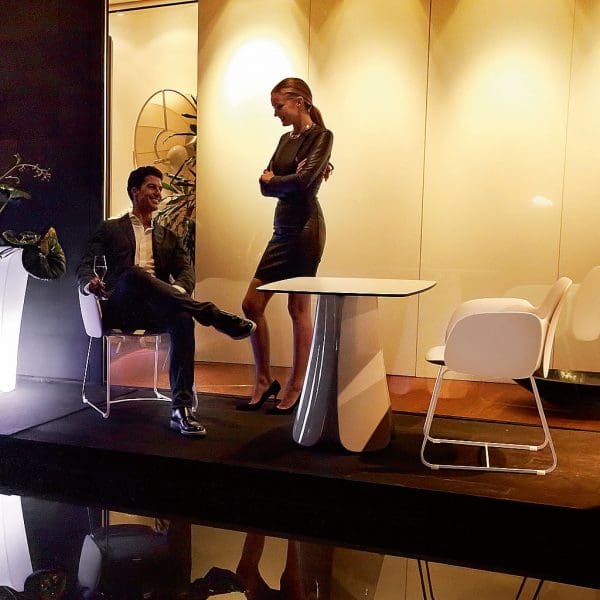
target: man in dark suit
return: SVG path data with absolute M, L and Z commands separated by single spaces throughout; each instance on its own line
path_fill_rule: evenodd
M 79 286 L 84 293 L 93 293 L 102 299 L 102 319 L 104 327 L 132 331 L 138 329 L 169 332 L 171 339 L 170 368 L 170 382 L 173 398 L 170 426 L 184 435 L 203 436 L 207 432 L 192 414 L 194 370 L 194 319 L 204 326 L 211 326 L 234 339 L 249 337 L 256 327 L 253 322 L 221 310 L 210 302 L 198 302 L 191 297 L 195 284 L 195 275 L 187 256 L 176 235 L 162 226 L 153 222 L 152 216 L 161 200 L 162 172 L 151 165 L 134 170 L 129 176 L 127 190 L 133 205 L 132 212 L 119 218 L 104 221 L 92 238 L 78 269 Z M 107 271 L 103 281 L 94 271 L 94 257 L 103 255 L 106 259 Z

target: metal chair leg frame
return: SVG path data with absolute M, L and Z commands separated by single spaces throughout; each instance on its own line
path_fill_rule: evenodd
M 154 366 L 153 390 L 157 399 L 168 401 L 172 400 L 159 392 L 157 387 L 158 381 L 157 383 L 158 365 L 159 345 L 161 338 L 158 334 L 155 338 Z
M 107 350 L 106 348 L 107 366 L 106 399 L 106 410 L 104 411 L 98 406 L 89 400 L 86 395 L 86 385 L 92 341 L 92 336 L 89 341 L 82 387 L 82 399 L 83 403 L 88 405 L 105 418 L 109 417 L 112 404 L 142 400 L 158 400 L 171 402 L 171 398 L 163 394 L 158 391 L 158 349 L 160 336 L 156 335 L 155 340 L 153 387 L 154 397 L 123 398 L 112 401 L 111 396 L 111 336 L 107 336 Z
M 439 394 L 443 377 L 443 373 L 447 370 L 445 366 L 441 365 L 438 371 L 438 375 L 435 382 L 430 403 L 426 417 L 423 431 L 425 436 L 427 436 L 429 432 L 437 404 Z
M 89 339 L 88 348 L 85 367 L 83 380 L 82 385 L 82 402 L 88 405 L 99 413 L 106 419 L 108 415 L 87 398 L 86 393 L 86 387 L 87 377 L 89 366 L 89 361 L 92 343 L 93 338 L 90 335 Z
M 557 462 L 556 454 L 536 383 L 533 377 L 529 376 L 544 436 L 544 441 L 538 445 L 469 440 L 433 437 L 430 434 L 444 373 L 448 370 L 445 366 L 441 366 L 438 373 L 424 424 L 424 437 L 421 449 L 421 460 L 423 464 L 432 469 L 454 469 L 508 472 L 543 475 L 550 473 L 556 468 Z M 486 461 L 486 466 L 444 464 L 430 463 L 425 457 L 427 443 L 472 446 L 484 448 Z M 490 464 L 489 455 L 489 448 L 500 448 L 535 452 L 547 447 L 549 447 L 552 457 L 552 464 L 547 469 L 540 469 L 509 467 L 498 467 Z

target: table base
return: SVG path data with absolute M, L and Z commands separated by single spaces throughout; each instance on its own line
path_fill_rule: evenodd
M 341 444 L 345 449 L 356 452 L 379 450 L 387 446 L 391 438 L 391 409 L 384 362 L 378 331 L 378 302 L 375 296 L 320 295 L 318 300 L 316 317 L 308 367 L 293 430 L 293 440 L 304 446 L 313 446 L 321 442 L 331 441 Z

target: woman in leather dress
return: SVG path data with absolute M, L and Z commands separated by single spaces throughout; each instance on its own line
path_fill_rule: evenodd
M 325 243 L 325 225 L 317 193 L 323 179 L 327 179 L 332 168 L 329 162 L 334 135 L 325 127 L 321 114 L 312 101 L 312 92 L 302 79 L 288 78 L 277 84 L 271 93 L 271 102 L 274 109 L 274 116 L 280 119 L 283 126 L 293 126 L 293 131 L 283 134 L 267 168 L 259 178 L 262 195 L 278 198 L 274 219 L 274 231 L 250 284 L 243 302 L 244 313 L 258 325 L 251 339 L 255 363 L 255 382 L 251 400 L 237 407 L 242 410 L 258 410 L 269 397 L 276 399 L 281 389 L 280 383 L 271 377 L 269 333 L 264 311 L 273 294 L 257 291 L 257 287 L 263 284 L 292 277 L 315 276 Z M 297 405 L 307 366 L 312 330 L 310 295 L 290 293 L 288 297 L 288 308 L 293 328 L 293 362 L 291 372 L 280 400 L 269 412 L 276 414 L 290 414 Z

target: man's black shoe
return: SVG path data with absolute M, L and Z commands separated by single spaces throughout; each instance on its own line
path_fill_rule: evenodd
M 182 435 L 191 436 L 197 436 L 202 437 L 206 435 L 206 430 L 192 414 L 190 409 L 187 407 L 181 407 L 173 410 L 170 419 L 170 428 L 179 431 Z
M 256 328 L 256 324 L 253 321 L 242 318 L 234 314 L 223 311 L 220 311 L 212 326 L 218 331 L 226 335 L 235 340 L 243 339 L 251 335 Z

